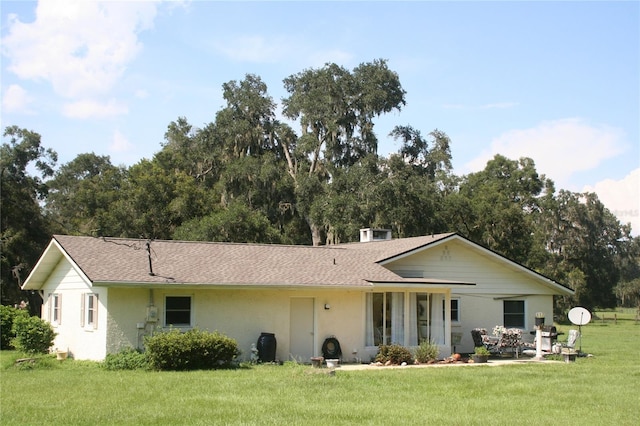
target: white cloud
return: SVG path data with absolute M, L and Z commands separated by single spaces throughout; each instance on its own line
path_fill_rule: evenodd
M 544 122 L 533 128 L 510 130 L 492 140 L 490 148 L 464 166 L 463 173 L 474 172 L 484 169 L 488 160 L 492 159 L 496 154 L 500 154 L 510 159 L 517 159 L 521 157 L 530 157 L 536 162 L 536 170 L 554 181 L 557 188 L 572 190 L 571 179 L 572 175 L 578 172 L 594 169 L 604 161 L 620 154 L 626 149 L 623 132 L 618 129 L 606 126 L 593 126 L 581 119 L 571 118 Z
M 602 203 L 624 224 L 631 223 L 633 235 L 640 235 L 640 168 L 634 170 L 621 180 L 607 179 L 597 183 L 593 186 L 585 186 L 581 192 L 595 192 Z
M 123 134 L 118 130 L 116 130 L 113 135 L 112 143 L 109 146 L 109 151 L 116 153 L 124 153 L 129 151 L 134 147 Z
M 108 118 L 128 113 L 128 108 L 129 107 L 112 99 L 107 102 L 100 102 L 92 100 L 85 100 L 69 103 L 63 106 L 63 115 L 70 118 L 84 119 L 93 118 Z
M 12 83 L 4 92 L 2 99 L 2 111 L 6 113 L 19 113 L 32 114 L 33 112 L 29 107 L 32 101 L 32 97 L 20 86 Z
M 2 40 L 2 53 L 8 60 L 8 69 L 23 80 L 44 80 L 50 82 L 56 93 L 67 98 L 85 97 L 108 93 L 123 74 L 127 66 L 136 56 L 142 47 L 137 36 L 141 31 L 151 27 L 156 14 L 156 4 L 152 2 L 108 2 L 78 0 L 40 1 L 37 6 L 35 22 L 22 23 L 16 15 L 9 16 L 6 35 Z

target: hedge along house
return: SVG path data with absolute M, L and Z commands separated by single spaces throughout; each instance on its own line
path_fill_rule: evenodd
M 143 348 L 144 336 L 166 328 L 217 330 L 237 340 L 244 359 L 249 359 L 251 346 L 263 332 L 274 333 L 277 341 L 276 359 L 309 362 L 310 357 L 322 355 L 323 342 L 333 336 L 339 341 L 344 362 L 369 362 L 381 344 L 397 343 L 408 347 L 415 346 L 425 338 L 439 344 L 441 357 L 450 355 L 452 351 L 469 352 L 473 349 L 471 328 L 504 325 L 532 329 L 536 311 L 552 319 L 553 295 L 571 295 L 573 291 L 454 233 L 391 240 L 391 231 L 362 229 L 360 242 L 322 247 L 101 238 L 55 235 L 24 284 L 22 289 L 39 291 L 44 301 L 41 317 L 51 323 L 58 334 L 54 344 L 56 350 L 67 350 L 74 358 L 100 360 L 125 348 Z

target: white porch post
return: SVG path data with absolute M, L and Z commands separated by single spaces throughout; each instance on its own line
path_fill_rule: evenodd
M 411 311 L 410 296 L 410 292 L 406 291 L 404 293 L 404 331 L 405 329 L 404 338 L 404 346 L 409 347 L 411 343 Z
M 449 356 L 451 355 L 451 290 L 446 288 L 445 295 L 445 299 L 444 297 L 445 303 L 444 321 L 445 327 L 445 352 L 447 352 L 442 355 Z

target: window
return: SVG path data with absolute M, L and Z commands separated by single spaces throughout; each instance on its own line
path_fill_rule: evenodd
M 82 295 L 82 305 L 81 326 L 84 327 L 96 329 L 98 324 L 98 295 L 93 293 L 86 293 Z
M 450 307 L 451 305 L 451 313 L 450 318 L 452 322 L 459 322 L 460 320 L 460 299 L 453 299 L 452 297 Z
M 525 310 L 524 301 L 512 300 L 504 300 L 503 303 L 503 323 L 506 328 L 525 328 Z
M 165 299 L 165 326 L 187 327 L 191 326 L 191 296 L 167 296 Z
M 50 294 L 50 322 L 55 325 L 61 324 L 61 294 L 55 293 Z
M 384 293 L 367 293 L 367 305 L 366 344 L 369 346 L 378 346 L 382 344 L 391 344 L 393 343 L 404 344 L 404 293 L 396 292 L 388 292 Z
M 409 332 L 409 343 L 412 347 L 423 341 L 429 341 L 441 346 L 445 341 L 445 312 L 445 295 L 440 293 L 410 293 L 410 320 L 411 328 Z
M 379 293 L 367 293 L 366 298 L 366 332 L 365 341 L 367 346 L 377 346 L 383 344 L 395 344 L 416 346 L 422 341 L 427 340 L 439 345 L 443 345 L 445 341 L 445 327 L 446 323 L 445 312 L 445 294 L 439 293 L 427 293 L 381 292 Z M 405 319 L 407 319 L 408 329 L 405 329 Z

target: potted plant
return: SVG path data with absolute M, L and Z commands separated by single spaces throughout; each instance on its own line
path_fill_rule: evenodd
M 474 363 L 486 363 L 490 355 L 490 351 L 485 347 L 484 346 L 480 346 L 475 348 L 472 358 Z

